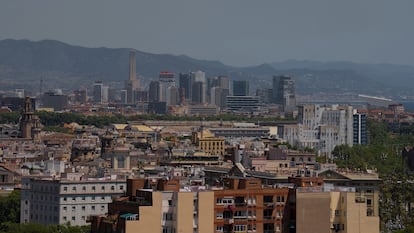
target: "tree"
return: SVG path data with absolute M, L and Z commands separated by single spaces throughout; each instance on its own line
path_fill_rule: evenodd
M 70 226 L 69 224 L 55 225 L 50 225 L 46 226 L 34 223 L 26 223 L 22 224 L 7 222 L 9 223 L 6 223 L 2 224 L 2 228 L 0 228 L 0 233 L 45 233 L 43 232 L 51 233 L 86 233 L 90 232 L 90 226 Z
M 15 190 L 12 192 L 7 196 L 5 197 L 0 197 L 0 223 L 9 222 L 18 223 L 20 220 L 20 191 Z

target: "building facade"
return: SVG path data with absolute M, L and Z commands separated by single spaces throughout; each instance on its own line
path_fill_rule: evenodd
M 302 105 L 298 107 L 298 124 L 288 124 L 280 125 L 278 131 L 279 136 L 291 144 L 304 148 L 314 148 L 321 154 L 330 156 L 335 146 L 344 144 L 352 146 L 354 138 L 354 126 L 353 109 L 351 106 L 327 105 Z
M 368 144 L 367 125 L 367 118 L 366 114 L 355 113 L 353 116 L 353 144 L 357 144 L 364 145 Z
M 343 190 L 323 191 L 318 191 L 314 189 L 305 188 L 303 189 L 298 189 L 296 193 L 296 233 L 330 233 L 335 232 L 354 233 L 358 232 L 371 233 L 379 233 L 379 217 L 371 215 L 367 212 L 367 208 L 365 204 L 365 199 L 359 198 L 355 192 Z
M 108 209 L 108 203 L 112 202 L 112 198 L 122 196 L 126 189 L 126 181 L 123 179 L 94 179 L 82 180 L 80 175 L 76 175 L 69 178 L 54 179 L 53 177 L 46 178 L 26 177 L 22 177 L 21 204 L 21 209 L 20 222 L 23 223 L 31 222 L 45 225 L 54 224 L 64 224 L 69 223 L 72 225 L 88 225 L 87 220 L 89 216 L 96 215 L 101 215 L 107 213 Z
M 274 76 L 273 79 L 273 102 L 281 105 L 282 107 L 284 112 L 292 112 L 296 109 L 296 105 L 295 82 L 292 77 L 288 76 L 282 76 Z
M 244 113 L 246 114 L 257 113 L 261 110 L 262 104 L 257 96 L 227 96 L 226 99 L 226 111 L 232 113 Z
M 249 96 L 250 91 L 249 88 L 249 81 L 247 80 L 242 80 L 238 81 L 237 80 L 233 81 L 233 96 Z

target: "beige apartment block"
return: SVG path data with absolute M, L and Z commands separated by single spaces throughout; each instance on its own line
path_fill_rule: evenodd
M 369 212 L 365 198 L 359 197 L 355 192 L 337 191 L 323 192 L 323 190 L 307 189 L 298 189 L 296 192 L 296 225 L 297 233 L 330 233 L 334 232 L 353 233 L 379 233 L 379 216 Z

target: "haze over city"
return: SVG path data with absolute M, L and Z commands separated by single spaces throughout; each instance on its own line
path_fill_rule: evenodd
M 348 61 L 370 63 L 389 63 L 414 65 L 414 54 L 411 44 L 414 39 L 414 31 L 411 24 L 414 20 L 411 10 L 414 6 L 414 2 L 402 0 L 398 1 L 376 0 L 356 1 L 333 1 L 325 0 L 303 1 L 257 1 L 236 0 L 220 1 L 216 0 L 199 2 L 187 0 L 165 1 L 102 1 L 98 0 L 88 1 L 54 1 L 50 0 L 28 1 L 17 0 L 1 2 L 0 15 L 1 39 L 23 39 L 36 40 L 51 39 L 88 47 L 133 48 L 143 51 L 154 53 L 184 54 L 195 58 L 217 60 L 229 65 L 242 66 L 254 65 L 290 59 L 329 61 Z
M 19 0 L 0 2 L 0 233 L 61 232 L 87 233 L 177 232 L 218 233 L 414 233 L 414 55 L 412 47 L 414 33 L 412 29 L 414 2 L 381 0 L 347 1 L 317 0 L 280 1 L 216 0 L 131 1 L 90 0 L 86 1 Z

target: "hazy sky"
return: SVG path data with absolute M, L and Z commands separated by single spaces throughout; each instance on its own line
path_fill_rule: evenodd
M 53 39 L 76 45 L 91 47 L 109 47 L 113 48 L 126 47 L 153 53 L 185 54 L 195 58 L 219 60 L 230 65 L 244 66 L 289 59 L 302 59 L 326 61 L 333 60 L 346 60 L 358 62 L 407 64 L 414 65 L 414 0 L 248 0 L 129 0 L 9 0 L 0 0 L 0 39 L 28 39 L 32 40 Z

